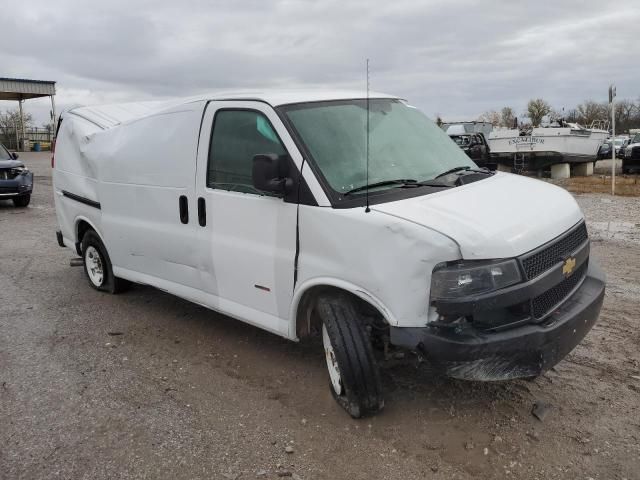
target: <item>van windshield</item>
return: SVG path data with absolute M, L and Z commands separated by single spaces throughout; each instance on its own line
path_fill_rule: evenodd
M 432 179 L 438 175 L 455 167 L 477 167 L 449 137 L 445 132 L 418 110 L 397 99 L 369 99 L 369 184 L 399 179 L 412 179 L 419 182 Z M 366 162 L 367 101 L 363 99 L 356 100 L 320 102 L 290 105 L 282 108 L 293 127 L 330 187 L 338 193 L 344 193 L 367 184 Z M 393 188 L 392 184 L 380 188 Z

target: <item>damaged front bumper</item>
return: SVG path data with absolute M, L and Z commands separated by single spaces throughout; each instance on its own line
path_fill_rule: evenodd
M 31 194 L 33 189 L 33 174 L 31 171 L 18 175 L 13 178 L 7 179 L 0 178 L 0 199 L 9 199 Z
M 591 261 L 588 266 L 586 277 L 578 289 L 540 323 L 529 323 L 506 330 L 489 332 L 481 331 L 469 326 L 462 328 L 423 327 L 419 328 L 391 327 L 391 344 L 420 351 L 435 365 L 441 367 L 446 374 L 452 377 L 469 380 L 490 381 L 537 376 L 555 365 L 578 345 L 595 323 L 599 315 L 604 298 L 605 276 L 601 269 Z

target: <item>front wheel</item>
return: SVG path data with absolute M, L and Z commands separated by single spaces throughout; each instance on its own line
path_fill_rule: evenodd
M 26 195 L 21 195 L 23 196 L 13 198 L 12 200 L 15 207 L 25 207 L 29 205 L 31 196 L 30 194 Z
M 369 335 L 351 299 L 345 294 L 332 294 L 323 296 L 318 299 L 317 312 L 322 322 L 322 330 L 323 344 L 332 394 L 339 404 L 354 418 L 374 413 L 382 409 L 384 405 L 380 375 L 370 342 Z

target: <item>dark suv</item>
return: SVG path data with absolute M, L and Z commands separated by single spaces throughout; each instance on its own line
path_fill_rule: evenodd
M 624 152 L 624 157 L 622 163 L 622 167 L 623 173 L 630 173 L 633 171 L 640 172 L 640 134 L 636 134 L 629 142 L 625 147 Z
M 30 203 L 30 199 L 33 187 L 33 173 L 28 170 L 21 161 L 17 161 L 18 155 L 10 152 L 0 143 L 0 200 L 11 199 L 16 207 L 25 207 Z

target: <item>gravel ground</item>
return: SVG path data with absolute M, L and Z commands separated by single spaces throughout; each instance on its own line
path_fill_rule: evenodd
M 57 247 L 48 154 L 23 154 L 23 158 L 36 173 L 36 190 L 30 207 L 15 210 L 9 202 L 0 202 L 0 451 L 0 479 L 103 478 L 238 479 L 291 477 L 309 479 L 435 478 L 640 479 L 640 287 L 640 198 L 613 198 L 603 195 L 581 195 L 576 198 L 585 212 L 593 241 L 592 255 L 608 273 L 608 290 L 600 320 L 582 343 L 563 362 L 533 382 L 470 383 L 443 378 L 411 358 L 384 366 L 383 377 L 388 400 L 384 413 L 358 422 L 351 419 L 331 399 L 322 356 L 316 345 L 297 345 L 151 288 L 139 286 L 120 296 L 102 294 L 89 288 L 81 268 L 69 267 L 73 252 Z M 539 400 L 551 405 L 544 422 L 531 416 L 532 405 Z

